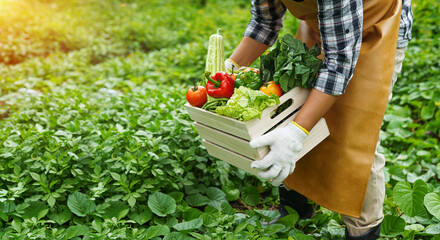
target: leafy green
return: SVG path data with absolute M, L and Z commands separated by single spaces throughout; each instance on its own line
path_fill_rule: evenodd
M 89 232 L 89 228 L 87 226 L 83 225 L 77 225 L 75 226 L 70 226 L 66 231 L 66 239 L 71 239 L 79 236 L 83 236 Z
M 251 206 L 255 206 L 259 203 L 260 199 L 260 194 L 258 190 L 255 186 L 247 186 L 246 188 L 242 189 L 242 193 L 241 194 L 243 201 L 247 204 Z
M 135 210 L 129 213 L 129 218 L 135 221 L 139 224 L 142 225 L 151 219 L 153 215 L 150 209 L 146 206 L 140 205 L 142 206 L 137 206 Z
M 79 192 L 75 192 L 71 194 L 70 194 L 67 201 L 67 205 L 72 212 L 78 216 L 83 217 L 95 211 L 95 203 L 88 198 L 85 194 Z
M 148 199 L 148 205 L 152 212 L 159 216 L 163 217 L 167 215 L 168 214 L 174 213 L 176 209 L 176 203 L 174 199 L 170 196 L 166 194 L 160 192 L 156 192 L 152 194 L 151 194 Z
M 423 203 L 425 195 L 428 193 L 427 183 L 420 179 L 414 182 L 412 189 L 410 183 L 406 182 L 400 182 L 396 184 L 393 190 L 394 200 L 403 211 L 410 216 L 414 216 L 421 211 L 424 211 Z
M 305 43 L 298 39 L 296 39 L 290 34 L 285 34 L 282 38 L 277 40 L 275 48 L 271 49 L 269 53 L 260 57 L 261 68 L 263 76 L 264 82 L 272 80 L 276 83 L 280 85 L 284 93 L 297 86 L 308 88 L 312 87 L 318 71 L 322 64 L 322 61 L 316 57 L 321 54 L 321 50 L 316 44 L 313 48 L 309 50 Z
M 427 194 L 424 199 L 424 203 L 429 212 L 435 217 L 440 220 L 440 195 L 436 193 L 432 192 Z
M 186 222 L 182 222 L 177 224 L 172 227 L 180 232 L 188 232 L 188 231 L 196 229 L 202 226 L 203 222 L 202 219 L 194 219 Z
M 274 95 L 268 96 L 262 92 L 257 90 L 252 90 L 245 87 L 241 86 L 237 89 L 235 89 L 234 93 L 225 106 L 217 107 L 216 112 L 217 114 L 226 116 L 234 118 L 239 120 L 246 121 L 255 118 L 260 118 L 263 111 L 266 108 L 280 103 L 278 96 Z
M 164 236 L 171 232 L 170 231 L 169 227 L 168 227 L 164 225 L 155 225 L 157 226 L 153 226 L 147 229 L 145 233 L 145 239 L 151 239 L 158 236 Z
M 0 239 L 9 239 L 289 239 L 342 239 L 341 230 L 344 225 L 339 214 L 320 208 L 312 219 L 302 220 L 292 212 L 278 224 L 263 226 L 259 220 L 272 220 L 277 213 L 277 189 L 266 183 L 224 162 L 209 156 L 184 108 L 184 90 L 199 79 L 205 62 L 208 36 L 219 28 L 223 29 L 225 55 L 230 55 L 242 37 L 243 27 L 250 21 L 249 3 L 233 1 L 167 1 L 34 0 L 30 1 L 5 1 L 0 12 L 2 31 L 0 38 Z M 439 239 L 438 209 L 440 184 L 440 95 L 438 80 L 440 69 L 438 58 L 440 29 L 439 1 L 413 0 L 414 16 L 413 35 L 384 120 L 379 151 L 385 155 L 386 197 L 384 207 L 385 216 L 394 216 L 397 224 L 385 217 L 386 233 L 397 237 L 384 239 Z M 149 197 L 156 192 L 166 194 L 175 201 L 175 211 L 164 216 L 154 214 L 148 205 Z M 201 218 L 202 226 L 193 230 L 177 232 L 175 225 Z M 279 36 L 296 31 L 299 20 L 287 16 Z M 258 199 L 247 191 L 250 185 L 260 192 L 258 206 L 247 205 Z M 420 195 L 427 192 L 422 205 L 415 207 Z M 215 14 L 206 9 L 229 9 Z
M 386 215 L 383 220 L 381 226 L 381 233 L 380 231 L 381 236 L 390 237 L 395 237 L 403 233 L 405 228 L 405 221 L 401 218 L 395 216 L 387 215 Z

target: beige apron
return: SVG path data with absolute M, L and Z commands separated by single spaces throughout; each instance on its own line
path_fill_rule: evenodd
M 380 129 L 387 103 L 393 70 L 400 18 L 401 0 L 364 0 L 363 5 L 364 12 L 362 44 L 360 54 L 353 77 L 349 83 L 345 93 L 339 97 L 336 102 L 325 116 L 330 132 L 330 136 L 297 163 L 296 171 L 284 181 L 286 186 L 297 191 L 323 207 L 342 214 L 355 217 L 360 217 Z M 320 44 L 320 39 L 317 16 L 317 0 L 306 0 L 302 2 L 296 2 L 292 0 L 282 0 L 291 13 L 301 21 L 296 37 L 300 39 L 310 47 L 315 43 Z

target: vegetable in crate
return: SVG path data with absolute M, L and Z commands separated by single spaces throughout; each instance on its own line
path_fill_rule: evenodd
M 250 70 L 248 71 L 239 73 L 236 78 L 234 83 L 234 87 L 236 88 L 240 88 L 238 87 L 243 86 L 249 88 L 253 90 L 257 90 L 262 86 L 262 82 L 260 74 L 255 71 Z
M 264 109 L 270 106 L 276 105 L 280 103 L 279 97 L 275 95 L 269 96 L 260 91 L 250 89 L 242 86 L 237 89 L 236 88 L 234 93 L 225 106 L 221 106 L 216 108 L 216 112 L 217 114 L 233 118 L 244 121 L 250 120 L 254 118 L 260 118 Z
M 188 102 L 189 103 L 193 106 L 198 107 L 202 107 L 207 101 L 207 92 L 204 86 L 195 86 L 190 88 L 189 88 L 186 94 L 186 98 Z
M 225 72 L 220 71 L 222 72 L 217 72 L 214 76 L 210 76 L 210 73 L 208 72 L 205 73 L 205 78 L 208 80 L 206 84 L 207 91 L 208 95 L 214 98 L 229 98 L 233 95 L 234 91 L 234 81 L 230 75 Z
M 270 81 L 266 83 L 258 89 L 264 93 L 269 96 L 273 94 L 279 96 L 277 97 L 281 97 L 282 93 L 282 90 L 279 84 L 275 84 L 274 81 Z
M 217 107 L 226 105 L 228 98 L 212 98 L 204 104 L 201 108 L 208 111 L 215 112 L 215 111 Z
M 316 43 L 313 48 L 309 50 L 305 43 L 298 39 L 296 39 L 290 34 L 286 34 L 281 40 L 277 40 L 276 47 L 269 52 L 268 54 L 260 56 L 260 69 L 263 73 L 263 82 L 267 82 L 273 80 L 276 84 L 280 84 L 283 93 L 287 92 L 294 87 L 299 86 L 306 88 L 311 88 L 315 80 L 318 71 L 322 65 L 322 61 L 316 57 L 321 54 L 321 50 Z
M 225 66 L 223 37 L 219 34 L 220 30 L 221 29 L 218 29 L 216 34 L 211 35 L 209 40 L 207 57 L 206 59 L 205 72 L 216 73 L 221 71 L 225 71 Z M 206 84 L 206 82 L 203 83 Z

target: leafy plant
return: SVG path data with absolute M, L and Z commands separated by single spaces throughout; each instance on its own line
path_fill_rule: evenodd
M 265 226 L 259 221 L 269 221 L 278 216 L 277 188 L 208 155 L 184 108 L 184 92 L 190 84 L 200 81 L 206 54 L 207 38 L 221 26 L 225 43 L 225 55 L 229 55 L 239 41 L 250 16 L 248 2 L 226 1 L 97 1 L 7 1 L 0 13 L 0 26 L 3 34 L 0 38 L 0 115 L 7 111 L 0 119 L 0 239 L 293 239 L 342 239 L 344 226 L 339 214 L 320 208 L 312 219 L 303 220 L 293 211 L 276 224 Z M 413 37 L 382 126 L 380 151 L 386 156 L 386 193 L 382 237 L 390 239 L 438 239 L 440 232 L 439 215 L 440 141 L 440 98 L 438 82 L 440 71 L 437 54 L 440 47 L 437 40 L 440 33 L 436 11 L 440 3 L 429 1 L 413 1 L 415 19 Z M 281 36 L 296 30 L 298 21 L 287 15 Z M 212 14 L 211 9 L 229 9 L 223 13 Z
M 322 64 L 322 61 L 316 57 L 321 54 L 320 48 L 316 45 L 311 49 L 308 48 L 305 43 L 302 43 L 299 39 L 295 39 L 291 34 L 285 34 L 282 38 L 277 40 L 275 47 L 271 49 L 267 54 L 261 56 L 260 58 L 263 80 L 265 82 L 273 80 L 276 84 L 280 84 L 283 92 L 287 92 L 294 87 L 299 86 L 306 88 L 312 87 L 318 71 Z

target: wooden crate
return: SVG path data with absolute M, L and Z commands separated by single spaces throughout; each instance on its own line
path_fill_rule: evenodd
M 250 147 L 249 141 L 264 134 L 271 129 L 285 126 L 296 116 L 296 112 L 304 103 L 309 93 L 307 89 L 297 87 L 280 97 L 280 105 L 292 99 L 291 105 L 282 112 L 271 119 L 271 113 L 275 111 L 279 105 L 270 107 L 264 110 L 260 119 L 254 119 L 247 121 L 240 121 L 227 117 L 218 115 L 209 111 L 194 107 L 188 104 L 185 105 L 190 116 L 195 122 L 194 124 L 198 132 L 203 139 L 203 143 L 209 154 L 215 157 L 227 162 L 252 174 L 257 174 L 258 170 L 250 168 L 251 161 L 260 160 L 271 150 L 267 146 L 256 149 Z M 325 120 L 321 119 L 310 132 L 310 134 L 303 143 L 303 148 L 299 155 L 300 158 L 327 137 L 329 133 Z

